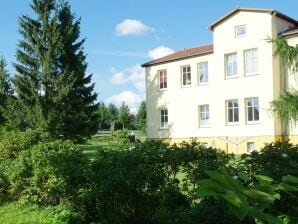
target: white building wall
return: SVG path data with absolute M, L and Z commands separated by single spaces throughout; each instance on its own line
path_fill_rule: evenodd
M 275 136 L 279 136 L 283 134 L 281 123 L 278 118 L 274 115 L 270 109 L 270 102 L 278 98 L 281 91 L 280 63 L 278 58 L 273 57 L 273 48 L 272 43 L 267 42 L 268 38 L 275 38 L 278 33 L 288 28 L 289 23 L 277 18 L 273 18 L 269 13 L 249 12 L 240 11 L 231 16 L 216 26 L 213 31 L 214 49 L 214 53 L 146 67 L 147 109 L 147 136 L 152 139 L 161 138 L 184 139 L 194 137 L 212 137 L 216 139 L 224 139 L 226 135 L 230 138 L 248 138 L 258 136 L 262 137 Z M 246 119 L 246 113 L 245 98 L 258 97 L 260 106 L 260 121 L 254 124 L 247 124 Z M 258 73 L 253 76 L 246 76 L 244 65 L 244 51 L 249 49 L 257 49 L 258 53 Z M 239 115 L 241 121 L 236 125 L 227 125 L 226 118 L 226 100 L 238 99 L 240 107 Z M 225 74 L 225 54 L 237 52 L 238 68 L 238 76 L 230 79 L 226 79 Z M 208 60 L 209 76 L 209 83 L 206 85 L 198 86 L 198 77 L 197 64 Z M 199 127 L 199 112 L 198 105 L 209 104 L 210 118 L 210 127 L 206 128 Z M 192 84 L 188 87 L 181 87 L 181 66 L 191 65 Z M 160 109 L 168 108 L 169 130 L 160 130 Z M 167 69 L 168 85 L 167 90 L 159 90 L 159 81 L 158 70 Z M 235 39 L 235 27 L 240 25 L 246 25 L 246 36 Z

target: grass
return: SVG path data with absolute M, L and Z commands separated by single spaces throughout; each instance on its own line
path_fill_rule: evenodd
M 10 202 L 12 203 L 7 203 L 0 205 L 0 223 L 7 224 L 45 224 L 68 223 L 65 221 L 59 220 L 53 209 L 49 208 L 42 208 L 35 205 L 21 205 L 15 202 Z
M 112 137 L 111 134 L 103 134 L 105 135 L 101 135 L 94 137 L 86 142 L 85 144 L 80 144 L 79 146 L 83 151 L 84 154 L 88 156 L 88 158 L 93 159 L 95 158 L 97 152 L 104 149 L 115 150 L 116 148 L 117 150 L 119 145 L 123 145 L 120 143 L 123 142 L 123 138 L 122 140 L 115 137 Z M 143 134 L 139 131 L 134 131 L 136 138 L 143 141 L 145 138 L 144 134 Z M 131 131 L 128 131 L 128 133 L 131 133 Z

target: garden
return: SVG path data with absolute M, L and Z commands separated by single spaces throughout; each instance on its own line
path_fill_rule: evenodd
M 37 131 L 25 132 L 2 132 L 0 147 L 0 223 L 165 223 L 298 223 L 298 147 L 287 142 L 266 144 L 260 152 L 238 156 L 231 154 L 227 155 L 219 149 L 205 148 L 197 141 L 185 142 L 178 145 L 171 145 L 158 141 L 138 141 L 132 144 L 125 138 L 113 139 L 112 136 L 98 137 L 82 145 L 75 144 L 69 141 L 53 140 L 46 135 Z

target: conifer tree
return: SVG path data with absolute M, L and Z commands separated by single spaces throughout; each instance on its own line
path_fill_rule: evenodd
M 122 129 L 125 129 L 123 128 L 128 127 L 130 118 L 129 119 L 130 112 L 128 107 L 123 101 L 122 104 L 120 108 L 119 107 L 119 111 L 118 120 L 121 125 L 122 125 Z
M 4 57 L 1 57 L 0 60 L 0 125 L 3 125 L 5 122 L 5 115 L 7 110 L 9 98 L 12 96 L 13 91 L 11 86 L 10 77 L 10 76 L 6 68 L 7 65 L 5 60 Z
M 74 15 L 71 12 L 69 4 L 63 1 L 59 1 L 59 5 L 55 0 L 33 0 L 31 7 L 36 14 L 36 18 L 32 18 L 22 15 L 19 20 L 20 32 L 22 39 L 19 44 L 16 55 L 18 60 L 15 66 L 17 73 L 14 81 L 17 93 L 21 102 L 24 113 L 25 122 L 32 128 L 40 128 L 49 133 L 52 137 L 77 140 L 89 136 L 97 131 L 98 126 L 97 117 L 97 106 L 94 102 L 97 96 L 93 92 L 95 84 L 91 84 L 91 75 L 85 75 L 87 65 L 83 51 L 83 46 L 84 40 L 79 40 L 80 30 L 80 20 L 76 20 Z
M 114 104 L 110 103 L 107 109 L 108 115 L 108 119 L 110 123 L 110 129 L 113 131 L 115 128 L 115 123 L 117 122 L 118 118 L 119 111 L 117 107 Z
M 136 126 L 138 130 L 140 130 L 145 133 L 146 131 L 146 105 L 145 101 L 142 101 L 139 107 L 138 111 L 136 115 Z

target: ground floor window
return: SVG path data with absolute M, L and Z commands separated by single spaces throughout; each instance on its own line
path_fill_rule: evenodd
M 160 128 L 163 129 L 167 129 L 168 127 L 168 111 L 167 109 L 164 109 L 160 110 Z
M 251 152 L 255 151 L 255 143 L 253 142 L 247 142 L 247 152 L 251 153 Z
M 209 126 L 209 122 L 210 118 L 209 113 L 209 105 L 200 105 L 199 108 L 200 114 L 199 112 L 200 119 L 199 117 L 200 123 L 200 127 L 205 127 Z

